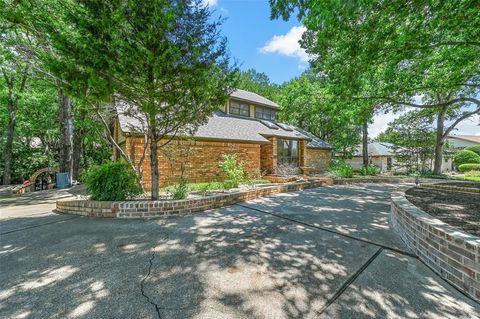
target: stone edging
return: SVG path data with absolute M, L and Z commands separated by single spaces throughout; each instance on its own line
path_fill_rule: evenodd
M 470 235 L 431 216 L 408 201 L 404 192 L 396 192 L 391 194 L 391 204 L 390 221 L 394 230 L 399 233 L 402 239 L 406 244 L 420 259 L 434 270 L 439 275 L 480 303 L 480 237 Z
M 303 189 L 319 187 L 326 183 L 324 181 L 312 181 L 270 186 L 239 192 L 216 195 L 198 199 L 176 200 L 152 201 L 148 200 L 142 201 L 101 201 L 79 200 L 65 200 L 56 202 L 56 210 L 61 213 L 65 213 L 79 215 L 96 217 L 121 218 L 144 218 L 177 215 L 183 215 L 199 211 L 222 207 L 243 201 L 252 200 L 261 197 L 279 193 L 302 190 Z
M 432 189 L 446 190 L 455 191 L 465 192 L 476 193 L 480 193 L 480 188 L 467 187 L 455 186 L 451 185 L 431 184 L 421 184 L 420 186 L 421 188 Z M 457 184 L 461 185 L 461 182 Z

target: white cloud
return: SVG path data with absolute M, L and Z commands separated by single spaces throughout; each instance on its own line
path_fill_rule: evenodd
M 302 26 L 293 26 L 287 33 L 283 35 L 274 35 L 273 38 L 266 42 L 262 48 L 258 48 L 260 52 L 266 54 L 275 53 L 291 57 L 298 58 L 302 63 L 306 63 L 309 59 L 309 55 L 300 46 L 299 41 L 306 30 L 306 28 Z
M 217 5 L 218 4 L 218 0 L 203 0 L 202 2 L 204 6 L 207 6 L 212 7 Z

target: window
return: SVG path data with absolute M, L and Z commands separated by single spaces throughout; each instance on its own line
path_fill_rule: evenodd
M 244 116 L 249 117 L 250 113 L 249 112 L 249 106 L 250 105 L 235 101 L 231 101 L 230 104 L 229 113 L 232 114 Z
M 255 109 L 255 117 L 259 119 L 262 119 L 274 121 L 276 120 L 276 111 L 273 110 L 268 108 L 256 106 Z
M 277 160 L 278 164 L 283 164 L 287 163 L 296 164 L 298 165 L 298 141 L 296 140 L 292 140 L 278 139 L 277 146 Z
M 391 170 L 392 168 L 392 157 L 387 157 L 387 170 Z

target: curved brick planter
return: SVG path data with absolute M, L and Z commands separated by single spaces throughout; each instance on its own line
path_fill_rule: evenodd
M 447 185 L 435 184 L 421 184 L 420 187 L 424 188 L 433 189 L 444 190 L 457 191 L 464 192 L 479 193 L 480 195 L 480 188 L 466 187 L 461 187 L 461 182 L 457 184 L 460 186 Z
M 76 200 L 56 201 L 56 208 L 57 212 L 95 217 L 126 218 L 144 218 L 174 215 L 182 215 L 209 209 L 217 208 L 243 201 L 251 200 L 256 198 L 278 193 L 294 191 L 322 186 L 326 181 L 312 181 L 270 186 L 239 192 L 216 195 L 208 197 L 196 199 L 159 201 L 104 201 Z
M 480 303 L 480 237 L 467 234 L 431 216 L 408 201 L 403 192 L 398 192 L 391 195 L 391 204 L 390 221 L 394 230 L 398 232 L 405 243 L 419 258 L 441 276 Z

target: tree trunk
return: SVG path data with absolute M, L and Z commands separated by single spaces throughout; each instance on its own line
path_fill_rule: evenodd
M 155 127 L 156 123 L 151 123 L 150 134 L 150 149 L 151 171 L 151 200 L 158 200 L 159 194 L 159 171 L 157 153 L 158 146 L 157 145 L 157 132 Z
M 366 119 L 363 124 L 363 128 L 362 131 L 363 135 L 362 140 L 362 148 L 363 164 L 364 166 L 368 166 L 369 165 L 368 150 L 368 122 Z
M 447 109 L 448 111 L 448 106 L 441 109 L 441 110 L 437 115 L 436 141 L 435 148 L 435 154 L 433 174 L 438 175 L 442 173 L 441 171 L 443 159 L 443 149 L 445 141 L 444 134 L 444 125 Z
M 85 128 L 80 128 L 76 127 L 78 128 L 74 128 L 73 136 L 72 157 L 72 180 L 78 180 L 80 174 L 81 164 L 81 158 L 83 150 L 83 142 L 85 135 Z M 78 120 L 83 122 L 86 118 L 87 114 L 84 109 L 80 109 L 78 113 Z
M 60 147 L 59 152 L 59 172 L 68 172 L 71 174 L 71 168 L 72 134 L 72 129 L 73 131 L 72 122 L 71 101 L 69 97 L 64 95 L 62 90 L 60 88 L 58 92 L 59 114 L 60 136 L 59 143 Z M 70 174 L 70 179 L 72 177 Z
M 9 92 L 8 103 L 7 101 L 8 113 L 8 124 L 7 137 L 3 157 L 4 166 L 3 183 L 5 185 L 11 185 L 11 177 L 12 171 L 11 166 L 13 151 L 13 141 L 15 132 L 16 124 L 16 110 L 15 101 L 13 96 L 13 92 Z

